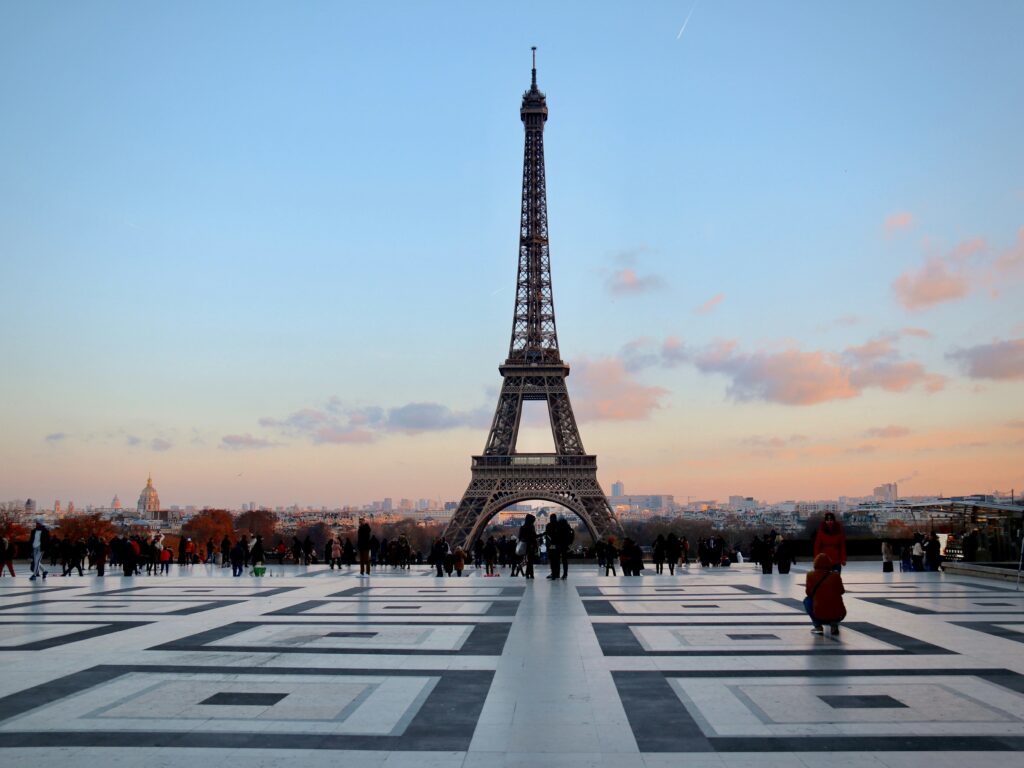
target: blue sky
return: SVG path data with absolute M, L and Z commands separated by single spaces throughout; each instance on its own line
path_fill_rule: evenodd
M 529 82 L 529 46 L 538 45 L 539 82 L 551 107 L 546 142 L 554 281 L 560 337 L 585 443 L 600 458 L 604 485 L 621 476 L 632 489 L 716 498 L 739 492 L 776 498 L 864 493 L 877 483 L 906 477 L 908 493 L 1020 487 L 1021 440 L 1024 316 L 1019 305 L 1024 194 L 1021 3 L 514 3 L 37 3 L 0 7 L 0 95 L 8 109 L 0 128 L 0 275 L 7 310 L 0 345 L 8 373 L 0 387 L 0 496 L 101 502 L 135 493 L 150 469 L 169 503 L 340 503 L 393 495 L 458 497 L 467 479 L 467 456 L 482 447 L 511 321 L 522 150 L 519 98 Z M 427 403 L 435 420 L 375 422 L 363 443 L 352 415 Z M 332 428 L 330 441 L 291 415 L 309 411 Z M 891 426 L 907 432 L 875 442 L 866 432 Z M 846 352 L 878 339 L 891 339 L 881 352 Z M 683 354 L 655 359 L 668 338 Z

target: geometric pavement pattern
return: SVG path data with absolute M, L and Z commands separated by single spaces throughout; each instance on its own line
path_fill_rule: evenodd
M 164 577 L 51 577 L 37 588 L 24 577 L 0 579 L 0 754 L 9 765 L 180 765 L 184 762 L 331 765 L 351 758 L 363 766 L 757 766 L 1013 766 L 1024 764 L 1024 593 L 1003 584 L 939 573 L 881 573 L 878 563 L 854 563 L 843 571 L 848 617 L 839 635 L 812 636 L 801 604 L 804 569 L 766 576 L 747 565 L 630 578 L 598 576 L 596 566 L 573 564 L 567 581 L 547 582 L 539 565 L 537 581 L 485 576 L 471 567 L 463 579 L 436 579 L 427 568 L 377 571 L 367 579 L 348 569 L 272 567 L 272 577 L 231 579 L 221 568 L 199 566 Z

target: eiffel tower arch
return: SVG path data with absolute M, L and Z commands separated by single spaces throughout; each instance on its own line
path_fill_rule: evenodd
M 525 132 L 521 214 L 516 297 L 508 359 L 498 369 L 504 381 L 483 454 L 472 457 L 470 483 L 445 533 L 448 542 L 469 548 L 501 509 L 524 500 L 542 500 L 560 504 L 576 514 L 596 541 L 611 534 L 621 535 L 621 528 L 597 479 L 597 457 L 585 452 L 573 411 L 566 382 L 570 369 L 561 359 L 557 337 L 550 267 L 543 132 L 548 113 L 545 95 L 537 88 L 535 50 L 531 87 L 522 97 L 521 116 Z M 515 450 L 525 401 L 546 401 L 555 449 L 553 453 L 520 453 Z

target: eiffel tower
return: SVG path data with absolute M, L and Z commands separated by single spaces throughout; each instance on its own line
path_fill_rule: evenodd
M 520 112 L 525 131 L 518 271 L 515 308 L 508 359 L 498 368 L 504 380 L 483 455 L 472 456 L 470 483 L 445 533 L 448 542 L 468 549 L 502 508 L 525 500 L 545 500 L 567 507 L 581 519 L 595 540 L 622 532 L 597 478 L 597 458 L 584 450 L 565 383 L 570 369 L 559 356 L 550 269 L 543 133 L 548 114 L 545 95 L 537 88 L 536 56 L 534 47 L 531 88 L 524 93 Z M 520 453 L 515 451 L 524 401 L 547 401 L 555 453 Z

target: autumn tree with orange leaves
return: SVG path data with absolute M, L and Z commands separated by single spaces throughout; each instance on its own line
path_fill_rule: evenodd
M 87 540 L 94 535 L 106 541 L 113 537 L 116 532 L 114 524 L 99 513 L 81 514 L 68 515 L 61 519 L 55 531 L 61 538 L 74 540 L 83 539 Z
M 229 511 L 221 509 L 206 509 L 189 519 L 182 527 L 182 536 L 190 537 L 197 543 L 197 552 L 211 538 L 218 547 L 225 534 L 234 541 L 234 519 Z

